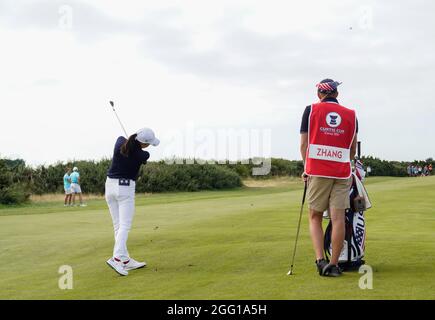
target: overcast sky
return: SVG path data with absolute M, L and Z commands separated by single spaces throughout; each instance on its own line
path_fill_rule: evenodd
M 390 160 L 409 160 L 435 157 L 435 104 L 433 100 L 435 65 L 435 3 L 421 0 L 351 1 L 270 1 L 216 1 L 196 0 L 113 1 L 101 0 L 75 1 L 22 1 L 0 0 L 0 111 L 0 156 L 23 158 L 33 165 L 73 159 L 97 159 L 111 156 L 114 141 L 122 132 L 108 104 L 109 99 L 115 101 L 118 113 L 129 133 L 146 126 L 154 129 L 162 144 L 151 151 L 153 160 L 173 156 L 228 157 L 224 147 L 214 147 L 223 139 L 248 134 L 251 148 L 241 152 L 241 156 L 255 156 L 257 152 L 290 159 L 299 159 L 299 131 L 301 116 L 306 105 L 316 102 L 316 83 L 327 76 L 342 82 L 339 99 L 342 104 L 356 110 L 360 126 L 360 138 L 363 142 L 363 153 Z M 264 145 L 256 151 L 255 144 Z

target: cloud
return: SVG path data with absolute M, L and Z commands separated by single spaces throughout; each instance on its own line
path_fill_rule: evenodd
M 299 157 L 297 150 L 299 122 L 304 107 L 315 100 L 315 83 L 328 76 L 344 82 L 340 89 L 340 101 L 345 105 L 356 108 L 360 120 L 361 138 L 367 141 L 367 152 L 386 158 L 426 157 L 429 151 L 419 137 L 435 135 L 428 116 L 434 111 L 431 100 L 432 75 L 435 70 L 434 43 L 435 30 L 431 15 L 435 5 L 421 0 L 386 2 L 333 1 L 323 2 L 309 0 L 295 4 L 288 1 L 197 1 L 191 0 L 110 2 L 97 0 L 83 1 L 17 1 L 5 0 L 0 3 L 0 32 L 5 43 L 4 58 L 12 61 L 1 61 L 5 76 L 0 82 L 7 87 L 13 87 L 47 105 L 41 108 L 41 112 L 55 110 L 63 96 L 78 100 L 65 103 L 89 115 L 83 122 L 91 127 L 98 114 L 86 105 L 75 106 L 83 102 L 79 98 L 97 104 L 109 92 L 124 98 L 129 104 L 141 106 L 144 101 L 154 106 L 153 121 L 160 120 L 162 131 L 175 126 L 183 127 L 186 119 L 214 126 L 268 126 L 274 130 L 274 155 L 292 158 Z M 144 110 L 138 108 L 128 121 L 138 124 L 149 116 Z M 390 145 L 396 138 L 403 142 L 400 148 Z M 9 92 L 9 102 L 18 104 L 17 99 Z M 106 129 L 108 125 L 102 121 L 99 125 Z M 20 105 L 27 105 L 23 97 Z
M 326 12 L 326 17 L 315 13 L 310 6 L 303 6 L 288 13 L 284 2 L 277 1 L 275 5 L 247 8 L 237 5 L 221 4 L 227 6 L 229 14 L 217 17 L 206 26 L 204 34 L 183 19 L 183 7 L 165 7 L 143 10 L 142 18 L 131 21 L 111 16 L 95 6 L 79 1 L 69 1 L 66 5 L 71 8 L 73 17 L 72 32 L 80 40 L 91 44 L 116 35 L 136 36 L 140 40 L 138 47 L 145 59 L 151 58 L 178 72 L 250 86 L 265 86 L 277 88 L 284 82 L 291 83 L 288 89 L 297 91 L 308 82 L 319 78 L 320 73 L 326 75 L 335 69 L 337 74 L 355 74 L 365 78 L 367 73 L 384 71 L 389 74 L 397 70 L 410 69 L 418 72 L 419 67 L 433 61 L 432 54 L 435 45 L 417 33 L 421 26 L 410 22 L 417 18 L 424 3 L 403 1 L 395 5 L 372 4 L 362 6 L 356 1 L 340 6 L 336 2 L 327 7 L 316 7 Z M 2 18 L 10 28 L 41 28 L 49 30 L 59 28 L 60 8 L 65 5 L 64 1 L 29 1 L 18 3 L 6 0 L 3 4 Z M 209 35 L 215 40 L 206 50 L 197 50 L 198 35 L 204 39 Z M 360 25 L 364 19 L 357 15 L 364 14 L 364 8 L 369 8 L 371 20 L 370 29 L 366 30 Z M 286 21 L 286 14 L 300 23 L 306 22 L 310 26 L 305 29 L 278 21 Z M 351 19 L 335 14 L 330 8 L 337 10 L 341 7 L 349 10 Z M 260 32 L 261 26 L 252 27 L 255 22 L 272 25 L 268 33 Z M 412 44 L 416 44 L 427 49 L 420 53 L 420 59 L 414 59 L 416 53 Z M 434 33 L 431 23 L 423 22 L 426 26 L 425 32 Z M 410 9 L 406 17 L 401 13 L 404 6 Z M 322 22 L 313 24 L 307 20 L 311 17 Z M 278 17 L 277 22 L 273 24 L 273 17 L 283 11 Z M 286 26 L 293 28 L 285 30 L 274 30 Z M 377 88 L 376 79 L 370 81 Z M 198 15 L 205 13 L 198 10 Z

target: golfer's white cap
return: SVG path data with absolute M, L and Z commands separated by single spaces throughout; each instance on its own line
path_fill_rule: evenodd
M 74 166 L 73 171 L 78 171 L 78 169 L 79 168 L 75 167 Z
M 160 142 L 160 140 L 156 138 L 154 133 L 153 130 L 152 130 L 148 128 L 142 128 L 136 133 L 137 135 L 136 140 L 142 143 L 149 144 L 153 146 L 158 146 Z

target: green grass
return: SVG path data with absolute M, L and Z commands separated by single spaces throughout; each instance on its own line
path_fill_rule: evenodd
M 109 213 L 103 200 L 94 200 L 85 208 L 64 208 L 60 203 L 43 203 L 14 207 L 0 207 L 0 299 L 435 299 L 435 177 L 425 178 L 368 178 L 367 187 L 374 205 L 366 214 L 368 232 L 366 256 L 367 263 L 374 269 L 373 290 L 361 290 L 358 285 L 361 274 L 349 273 L 338 279 L 322 278 L 315 273 L 313 253 L 309 236 L 305 209 L 295 268 L 293 276 L 287 276 L 293 247 L 302 193 L 302 184 L 291 180 L 286 186 L 262 188 L 244 188 L 232 191 L 161 194 L 146 196 L 138 196 L 135 220 L 129 239 L 129 253 L 139 260 L 143 258 L 149 263 L 147 268 L 130 272 L 129 277 L 119 277 L 105 265 L 105 260 L 111 255 L 113 244 L 112 228 Z M 60 290 L 58 286 L 58 268 L 62 265 L 71 265 L 74 272 L 74 290 Z

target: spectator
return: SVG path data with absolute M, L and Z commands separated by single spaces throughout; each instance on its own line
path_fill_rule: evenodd
M 83 203 L 82 195 L 82 191 L 80 185 L 80 175 L 77 167 L 74 167 L 73 170 L 73 174 L 72 172 L 70 176 L 71 182 L 71 191 L 73 195 L 72 198 L 73 206 L 75 206 L 75 199 L 77 193 L 79 195 L 80 205 L 81 207 L 85 207 L 87 205 Z
M 64 206 L 71 206 L 72 193 L 71 190 L 71 177 L 70 179 L 71 170 L 70 168 L 66 168 L 66 172 L 63 178 L 64 184 L 65 195 Z

